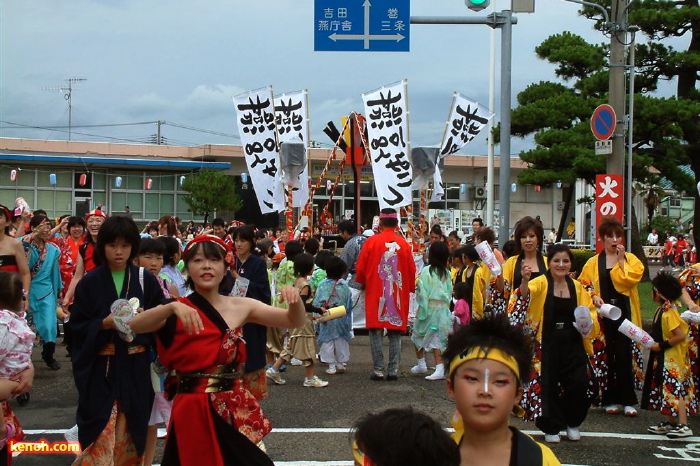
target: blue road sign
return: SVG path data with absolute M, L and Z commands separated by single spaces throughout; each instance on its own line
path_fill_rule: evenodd
M 377 51 L 408 52 L 410 43 L 410 0 L 315 0 L 314 27 L 314 51 Z
M 604 104 L 597 107 L 594 111 L 591 120 L 591 128 L 594 135 L 598 140 L 607 140 L 613 135 L 616 125 L 616 115 L 613 107 L 607 104 Z

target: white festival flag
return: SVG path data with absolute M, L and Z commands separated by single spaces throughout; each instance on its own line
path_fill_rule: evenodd
M 412 169 L 409 158 L 408 120 L 407 103 L 407 80 L 403 81 L 363 94 L 373 174 L 379 200 L 380 208 L 392 208 L 398 211 L 400 207 L 412 204 Z
M 274 103 L 275 107 L 278 134 L 280 143 L 303 141 L 305 150 L 307 163 L 304 169 L 294 181 L 293 186 L 293 207 L 304 207 L 309 198 L 308 155 L 309 138 L 308 133 L 309 122 L 308 111 L 308 94 L 307 90 L 280 95 L 275 97 Z
M 284 196 L 281 180 L 281 174 L 275 122 L 274 99 L 271 85 L 267 87 L 250 91 L 233 97 L 233 102 L 236 110 L 239 133 L 244 150 L 247 166 L 262 214 L 284 210 Z
M 449 155 L 454 154 L 476 137 L 479 133 L 493 116 L 488 110 L 477 103 L 466 98 L 455 91 L 449 117 L 440 150 L 439 158 L 443 158 Z

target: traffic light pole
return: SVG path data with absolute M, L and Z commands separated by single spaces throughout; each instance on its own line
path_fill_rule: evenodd
M 499 203 L 500 222 L 498 236 L 500 245 L 504 244 L 509 238 L 510 210 L 510 150 L 511 128 L 511 77 L 512 37 L 512 25 L 517 23 L 517 17 L 513 16 L 509 9 L 486 16 L 478 17 L 467 16 L 463 17 L 446 17 L 412 16 L 410 20 L 411 24 L 482 24 L 501 29 L 501 115 L 500 138 Z M 487 179 L 488 186 L 493 189 L 494 180 Z

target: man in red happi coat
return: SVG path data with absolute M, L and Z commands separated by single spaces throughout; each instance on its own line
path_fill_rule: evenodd
M 401 351 L 401 334 L 406 331 L 410 302 L 410 293 L 415 291 L 415 277 L 416 269 L 410 246 L 397 229 L 399 220 L 398 215 L 393 209 L 382 209 L 380 216 L 380 233 L 367 239 L 364 244 L 357 262 L 355 281 L 363 286 L 366 292 L 365 306 L 366 316 L 366 326 L 369 330 L 371 351 L 374 367 L 371 380 L 383 380 L 385 367 L 382 346 L 383 333 L 386 328 L 389 341 L 389 357 L 387 380 L 392 381 L 398 379 L 398 369 Z

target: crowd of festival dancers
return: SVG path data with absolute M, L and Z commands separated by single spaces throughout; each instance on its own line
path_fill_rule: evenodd
M 75 426 L 65 434 L 82 446 L 74 464 L 152 464 L 155 458 L 158 425 L 168 425 L 163 464 L 273 464 L 265 452 L 264 437 L 273 429 L 257 403 L 268 395 L 268 383 L 284 386 L 286 366 L 304 366 L 303 387 L 331 389 L 350 362 L 355 328 L 368 328 L 372 361 L 368 383 L 395 382 L 402 377 L 423 377 L 429 381 L 446 380 L 448 393 L 456 403 L 454 440 L 433 451 L 450 464 L 468 464 L 488 453 L 480 439 L 496 431 L 542 460 L 542 464 L 559 464 L 550 449 L 507 425 L 510 414 L 535 422 L 547 443 L 581 440 L 580 429 L 592 405 L 600 405 L 606 414 L 636 417 L 638 408 L 660 412 L 664 419 L 647 431 L 674 439 L 692 436 L 687 417 L 697 413 L 700 267 L 688 266 L 678 275 L 663 271 L 651 280 L 657 310 L 645 333 L 637 287 L 644 275 L 644 264 L 624 247 L 622 225 L 614 218 L 604 218 L 596 230 L 603 250 L 589 258 L 579 273 L 573 270 L 574 254 L 565 244 L 551 244 L 544 252 L 544 231 L 540 220 L 526 216 L 516 223 L 512 238 L 494 250 L 495 233 L 477 219 L 470 239 L 433 224 L 422 251 L 404 237 L 396 211 L 382 209 L 377 226 L 360 232 L 350 219 L 337 225 L 344 244 L 341 254 L 325 248 L 319 231 L 300 231 L 290 240 L 283 230 L 261 230 L 252 225 L 231 225 L 218 218 L 204 229 L 166 216 L 140 230 L 129 216 L 109 216 L 99 207 L 82 218 L 65 216 L 53 221 L 44 212 L 0 206 L 0 316 L 3 346 L 0 350 L 0 436 L 3 458 L 11 457 L 7 443 L 23 439 L 22 429 L 7 400 L 28 404 L 33 375 L 32 346 L 41 346 L 41 358 L 49 370 L 62 370 L 54 354 L 61 325 L 79 398 Z M 383 432 L 373 427 L 383 419 L 415 427 L 415 418 L 431 433 L 431 420 L 411 410 L 396 410 L 358 421 L 353 452 L 357 461 L 374 458 L 376 465 L 386 452 L 376 447 Z M 401 371 L 401 345 L 407 334 L 416 351 L 416 365 Z M 389 341 L 389 357 L 385 364 L 383 337 Z M 643 350 L 649 355 L 644 373 Z M 415 441 L 416 453 L 425 442 Z

